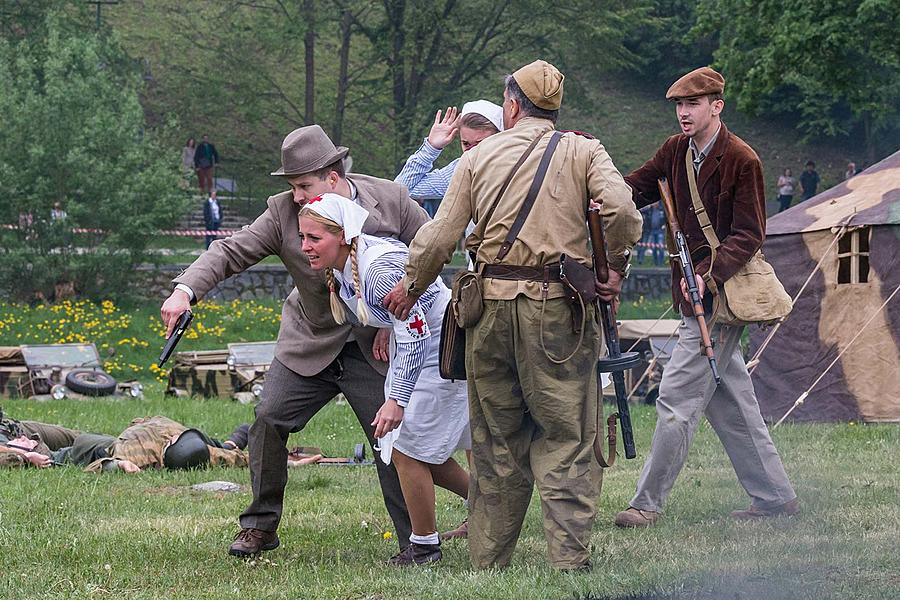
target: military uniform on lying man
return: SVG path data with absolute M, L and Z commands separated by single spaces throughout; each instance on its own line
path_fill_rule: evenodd
M 118 437 L 102 434 L 78 432 L 54 425 L 24 421 L 29 429 L 50 436 L 52 447 L 43 443 L 34 435 L 17 437 L 0 446 L 0 464 L 7 466 L 24 466 L 28 464 L 42 468 L 56 464 L 69 464 L 83 466 L 89 472 L 120 470 L 132 473 L 148 468 L 161 469 L 175 469 L 196 468 L 212 465 L 239 467 L 247 466 L 247 455 L 241 450 L 246 447 L 249 424 L 240 425 L 223 443 L 196 429 L 191 429 L 166 417 L 137 418 Z M 60 445 L 63 440 L 67 445 Z
M 39 466 L 46 466 L 51 464 L 52 460 L 51 456 L 53 452 L 71 445 L 81 432 L 76 430 L 60 426 L 33 421 L 21 421 L 9 418 L 0 409 L 0 467 Z

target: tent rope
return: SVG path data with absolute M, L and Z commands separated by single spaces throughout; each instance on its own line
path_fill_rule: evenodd
M 826 368 L 805 392 L 800 395 L 789 410 L 779 419 L 773 427 L 773 429 L 777 427 L 799 406 L 804 403 L 809 394 L 812 390 L 827 373 L 830 369 L 852 345 L 859 336 L 900 290 L 899 284 L 892 293 L 870 317 L 863 326 L 854 336 L 847 345 Z
M 813 277 L 819 270 L 832 249 L 839 240 L 845 235 L 847 228 L 856 213 L 852 213 L 837 233 L 829 246 L 826 250 L 797 293 L 792 299 L 792 303 L 796 303 L 801 294 L 803 293 Z M 750 361 L 747 362 L 746 366 L 749 370 L 749 374 L 753 374 L 760 362 L 760 357 L 767 347 L 772 339 L 779 329 L 784 321 L 782 318 L 771 330 Z
M 643 340 L 650 337 L 650 333 L 657 324 L 673 310 L 673 305 L 670 305 L 654 322 L 647 330 L 647 333 L 646 333 L 635 341 L 626 351 L 627 352 L 631 351 Z

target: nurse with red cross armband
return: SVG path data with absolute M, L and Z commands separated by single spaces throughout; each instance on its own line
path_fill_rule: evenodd
M 331 299 L 332 314 L 337 322 L 391 329 L 390 364 L 385 387 L 385 401 L 374 422 L 383 460 L 395 462 L 412 524 L 409 547 L 391 559 L 391 564 L 400 566 L 425 564 L 442 558 L 436 526 L 434 485 L 440 485 L 465 499 L 468 495 L 468 474 L 451 456 L 457 449 L 470 449 L 466 382 L 442 380 L 438 368 L 442 318 L 450 297 L 450 291 L 439 277 L 427 288 L 404 321 L 394 318 L 382 305 L 383 299 L 404 275 L 409 248 L 397 240 L 370 236 L 360 232 L 370 213 L 349 199 L 331 193 L 312 199 L 298 214 L 302 247 L 313 269 L 324 272 Z

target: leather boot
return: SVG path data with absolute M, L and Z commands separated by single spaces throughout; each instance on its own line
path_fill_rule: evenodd
M 441 560 L 442 554 L 440 543 L 436 544 L 418 544 L 414 542 L 409 542 L 411 543 L 388 561 L 388 564 L 394 566 L 404 566 L 423 565 Z
M 799 500 L 796 498 L 776 507 L 765 509 L 751 505 L 748 509 L 731 511 L 730 516 L 738 520 L 751 520 L 781 516 L 793 516 L 800 512 Z
M 617 514 L 614 522 L 616 526 L 624 528 L 630 528 L 649 527 L 654 525 L 659 517 L 660 513 L 652 511 L 642 510 L 630 507 L 627 509 Z
M 243 557 L 256 555 L 263 551 L 273 550 L 279 546 L 280 542 L 276 532 L 272 531 L 271 532 L 253 528 L 244 528 L 235 536 L 235 540 L 229 548 L 228 553 L 233 556 Z

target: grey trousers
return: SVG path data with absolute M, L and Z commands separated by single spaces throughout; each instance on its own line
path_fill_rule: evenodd
M 739 343 L 743 327 L 715 325 L 712 332 L 722 384 L 715 387 L 706 357 L 700 353 L 701 345 L 697 319 L 685 317 L 679 327 L 679 338 L 670 360 L 665 367 L 657 403 L 657 421 L 650 452 L 643 468 L 631 506 L 638 509 L 660 512 L 684 463 L 701 415 L 705 414 L 725 448 L 739 481 L 751 499 L 753 505 L 762 508 L 771 508 L 786 503 L 796 497 L 760 412 L 751 380 L 742 355 Z
M 377 373 L 366 360 L 356 342 L 346 344 L 337 358 L 331 365 L 315 376 L 307 377 L 295 373 L 275 359 L 267 373 L 261 400 L 255 409 L 256 418 L 249 431 L 249 457 L 253 501 L 240 517 L 241 527 L 275 531 L 279 524 L 283 509 L 284 493 L 288 478 L 286 444 L 290 433 L 301 431 L 309 420 L 336 395 L 343 393 L 358 419 L 369 441 L 370 446 L 374 444 L 372 421 L 384 401 L 384 377 Z M 408 514 L 394 464 L 386 465 L 375 459 L 385 504 L 394 525 L 401 548 L 407 546 L 411 528 Z

